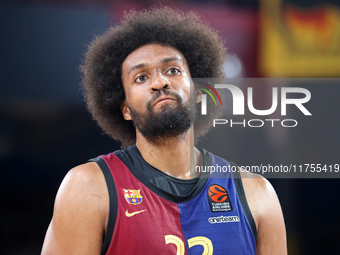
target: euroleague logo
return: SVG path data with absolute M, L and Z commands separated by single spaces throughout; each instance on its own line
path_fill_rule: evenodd
M 228 194 L 226 190 L 222 187 L 218 185 L 211 185 L 208 190 L 208 194 L 210 199 L 216 203 L 223 202 L 228 198 Z
M 212 212 L 222 212 L 233 211 L 229 195 L 226 189 L 223 187 L 219 185 L 215 184 L 209 186 L 208 191 L 209 204 Z

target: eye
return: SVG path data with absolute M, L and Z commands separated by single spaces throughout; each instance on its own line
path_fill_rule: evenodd
M 142 83 L 146 81 L 147 77 L 145 75 L 142 75 L 138 76 L 135 80 L 136 83 Z
M 170 68 L 166 73 L 166 74 L 175 75 L 180 74 L 180 70 L 177 68 Z

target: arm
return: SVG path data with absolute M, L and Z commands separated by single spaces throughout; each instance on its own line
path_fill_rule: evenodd
M 53 215 L 52 219 L 46 234 L 41 255 L 68 254 L 80 255 L 95 254 L 100 254 L 103 240 L 103 235 L 105 234 L 109 211 L 109 201 L 106 183 L 103 175 L 97 164 L 92 162 L 77 167 L 69 171 L 62 183 L 56 197 Z
M 257 227 L 257 255 L 264 255 L 272 254 L 281 255 L 286 255 L 287 253 L 286 233 L 284 220 L 279 200 L 273 187 L 266 179 L 260 176 L 249 173 L 242 173 L 242 179 L 248 203 Z

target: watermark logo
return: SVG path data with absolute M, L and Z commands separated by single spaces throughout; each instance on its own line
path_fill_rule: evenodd
M 311 94 L 308 90 L 304 88 L 292 87 L 281 87 L 281 115 L 286 115 L 287 111 L 286 109 L 288 104 L 294 105 L 305 115 L 312 115 L 305 107 L 303 104 L 308 102 L 311 98 Z M 244 107 L 245 103 L 245 97 L 243 91 L 235 85 L 227 84 L 215 84 L 215 88 L 222 89 L 228 89 L 231 93 L 233 100 L 233 115 L 244 115 L 245 113 Z M 262 116 L 269 115 L 275 112 L 278 106 L 278 89 L 276 86 L 272 90 L 272 104 L 269 109 L 261 110 L 255 108 L 253 102 L 253 88 L 248 86 L 247 91 L 247 104 L 249 111 L 255 115 Z M 205 96 L 205 101 L 202 100 L 202 110 L 201 108 L 202 115 L 207 115 L 207 107 L 206 94 Z M 304 97 L 302 98 L 288 98 L 287 95 L 293 93 L 302 95 L 303 93 Z M 205 84 L 203 85 L 207 86 L 217 95 L 220 102 L 222 106 L 222 103 L 220 97 L 214 88 Z M 210 92 L 205 89 L 199 88 L 201 89 L 209 94 L 213 99 L 216 106 L 216 101 Z
M 263 109 L 259 109 L 254 106 L 254 98 L 253 87 L 248 87 L 245 94 L 238 86 L 231 84 L 216 84 L 213 86 L 207 85 L 206 83 L 198 82 L 211 90 L 209 91 L 204 88 L 199 88 L 210 96 L 217 107 L 217 103 L 211 91 L 216 95 L 220 102 L 221 106 L 223 106 L 221 98 L 215 89 L 223 89 L 223 91 L 231 93 L 232 100 L 232 116 L 241 116 L 246 114 L 245 106 L 251 114 L 258 116 L 268 116 L 276 112 L 280 107 L 280 116 L 287 116 L 287 107 L 294 107 L 306 116 L 312 116 L 311 112 L 306 109 L 305 104 L 310 101 L 311 97 L 310 91 L 304 88 L 298 87 L 272 87 L 270 92 L 271 98 L 271 104 L 269 108 Z M 269 118 L 265 119 L 252 119 L 248 120 L 244 119 L 241 121 L 222 119 L 214 119 L 213 126 L 223 124 L 230 124 L 230 126 L 241 125 L 244 127 L 262 127 L 267 123 L 273 127 L 274 127 L 276 122 L 280 122 L 281 126 L 286 127 L 295 127 L 299 123 L 294 119 L 277 119 Z M 201 115 L 207 115 L 207 95 L 202 93 L 201 110 Z
M 201 109 L 202 115 L 206 115 L 207 113 L 207 96 L 206 94 L 202 94 Z M 217 97 L 222 107 L 222 101 L 219 95 L 215 89 L 211 86 L 207 84 L 200 82 L 198 82 L 198 83 L 203 85 L 211 90 Z M 210 91 L 209 91 L 205 88 L 200 87 L 197 89 L 199 89 L 205 92 L 211 97 L 214 102 L 215 106 L 217 106 L 217 103 L 214 97 Z

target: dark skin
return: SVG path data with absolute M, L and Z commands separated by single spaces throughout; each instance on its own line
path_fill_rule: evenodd
M 190 72 L 185 59 L 181 53 L 176 50 L 169 51 L 170 47 L 165 47 L 155 44 L 140 47 L 135 51 L 126 58 L 122 67 L 122 79 L 126 96 L 126 99 L 121 107 L 124 118 L 128 121 L 132 119 L 128 105 L 130 105 L 142 113 L 146 111 L 146 104 L 158 90 L 167 89 L 177 94 L 182 98 L 183 102 L 188 102 L 190 97 Z M 143 136 L 137 128 L 136 131 L 136 144 L 144 159 L 150 164 L 168 174 L 177 178 L 185 179 L 190 178 L 190 135 L 191 129 L 179 136 L 165 139 L 159 138 L 157 141 L 151 140 Z M 163 96 L 157 102 L 153 102 L 152 110 L 157 114 L 161 113 L 163 107 L 175 107 L 178 102 L 173 98 L 167 96 Z M 157 58 L 150 58 L 150 56 L 157 56 Z M 197 100 L 201 100 L 198 96 Z
M 76 167 L 69 172 L 62 183 L 58 192 L 55 204 L 53 217 L 46 235 L 42 255 L 62 254 L 91 255 L 100 254 L 103 235 L 106 232 L 109 212 L 109 198 L 104 176 L 96 163 L 91 162 Z M 146 106 L 156 91 L 163 89 L 168 89 L 180 96 L 185 103 L 190 99 L 190 81 L 191 77 L 187 63 L 181 52 L 173 48 L 156 44 L 149 44 L 141 47 L 133 52 L 124 60 L 122 68 L 122 79 L 126 96 L 126 100 L 121 105 L 122 114 L 127 121 L 132 119 L 130 107 L 136 108 L 141 115 L 147 111 Z M 242 179 L 247 199 L 254 218 L 258 233 L 257 238 L 257 254 L 261 255 L 268 254 L 287 254 L 285 225 L 279 201 L 273 188 L 266 179 L 246 172 L 242 172 Z M 150 164 L 167 174 L 180 179 L 190 179 L 190 155 L 196 164 L 202 165 L 202 156 L 199 150 L 190 146 L 193 128 L 176 137 L 153 139 L 151 140 L 144 136 L 136 128 L 136 144 L 144 159 Z M 159 114 L 167 107 L 175 107 L 178 102 L 174 98 L 163 96 L 151 104 L 155 114 Z M 196 94 L 196 102 L 200 101 L 200 94 Z

